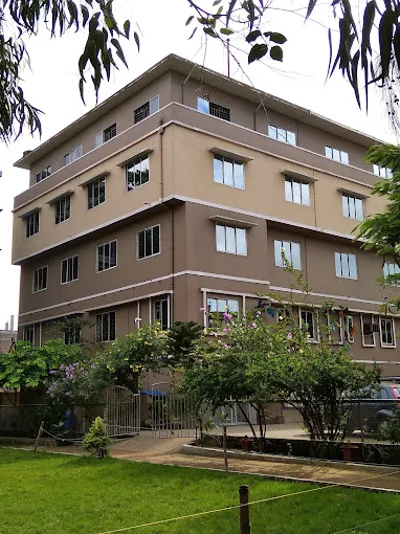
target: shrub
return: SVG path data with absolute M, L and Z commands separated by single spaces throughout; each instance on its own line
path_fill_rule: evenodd
M 109 447 L 111 440 L 107 435 L 104 422 L 102 418 L 97 417 L 91 426 L 83 441 L 83 448 L 100 459 L 103 458 L 107 455 L 109 451 Z

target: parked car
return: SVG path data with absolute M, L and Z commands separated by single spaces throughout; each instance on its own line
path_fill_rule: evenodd
M 362 430 L 367 433 L 381 433 L 383 427 L 394 415 L 400 408 L 400 384 L 390 384 L 382 383 L 378 390 L 369 389 L 365 390 L 364 395 L 360 398 L 354 399 L 352 406 L 345 402 L 351 411 L 348 427 L 348 435 L 357 430 Z

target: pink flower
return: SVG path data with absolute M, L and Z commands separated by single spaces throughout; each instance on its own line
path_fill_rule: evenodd
M 293 339 L 293 334 L 292 333 L 288 333 L 287 336 L 287 337 L 289 340 Z
M 229 329 L 225 327 L 223 330 L 223 331 L 225 334 L 229 332 Z
M 223 348 L 227 349 L 228 347 L 229 346 L 225 343 L 223 346 Z
M 201 307 L 200 310 L 200 312 L 205 312 L 205 308 L 203 307 Z
M 251 328 L 257 328 L 257 325 L 254 321 L 251 326 L 253 327 Z
M 232 319 L 232 315 L 226 312 L 224 312 L 223 317 L 225 321 L 230 321 Z

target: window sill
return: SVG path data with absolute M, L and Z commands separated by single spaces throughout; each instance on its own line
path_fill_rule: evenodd
M 137 257 L 136 260 L 137 261 L 142 261 L 153 257 L 158 256 L 161 254 L 161 250 L 159 253 L 151 254 L 153 255 L 146 256 L 142 258 Z
M 228 255 L 230 255 L 242 257 L 247 257 L 247 253 L 245 254 L 230 252 L 225 251 L 217 250 L 217 252 Z
M 100 270 L 96 270 L 96 274 L 101 274 L 108 271 L 116 269 L 118 266 L 119 265 L 115 265 L 115 266 L 107 268 L 107 269 Z

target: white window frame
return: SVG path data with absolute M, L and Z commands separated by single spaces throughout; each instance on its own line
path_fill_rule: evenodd
M 397 264 L 398 263 L 390 262 L 384 262 L 383 267 L 383 275 L 385 280 L 388 276 L 395 275 L 400 275 L 400 268 Z M 388 285 L 396 287 L 400 285 L 400 276 L 399 277 L 399 281 L 385 282 L 386 285 Z
M 379 328 L 380 340 L 380 344 L 382 348 L 396 348 L 396 338 L 395 325 L 395 321 L 393 317 L 381 316 L 379 316 Z M 384 343 L 383 340 L 382 321 L 386 321 L 391 323 L 392 331 L 393 342 L 392 344 Z
M 313 343 L 318 343 L 320 339 L 319 332 L 318 318 L 316 312 L 313 310 L 301 308 L 299 308 L 299 326 L 302 330 L 303 326 L 302 312 L 307 313 L 311 313 L 312 315 L 312 321 L 314 333 L 314 337 L 312 337 L 308 338 L 308 342 Z
M 61 274 L 60 278 L 61 282 L 61 285 L 64 285 L 69 284 L 75 282 L 79 279 L 79 255 L 75 255 L 65 258 L 61 261 Z M 74 258 L 77 258 L 77 278 L 71 278 L 71 280 L 68 280 L 68 261 L 71 261 L 71 272 L 73 277 L 73 262 Z M 64 262 L 67 262 L 67 275 L 66 280 L 67 281 L 63 282 L 63 266 Z
M 285 177 L 285 200 L 288 202 L 309 207 L 311 202 L 310 197 L 310 183 L 306 181 L 298 179 L 294 179 L 290 177 Z M 295 188 L 297 188 L 298 183 L 298 195 L 295 195 Z M 299 203 L 295 198 L 299 197 Z
M 36 183 L 38 183 L 42 181 L 51 175 L 52 172 L 51 165 L 49 165 L 37 173 L 36 174 Z
M 340 163 L 347 165 L 349 165 L 349 153 L 345 151 L 337 149 L 329 145 L 325 145 L 325 155 L 327 158 Z
M 361 330 L 362 346 L 365 347 L 376 347 L 376 333 L 373 328 L 376 323 L 376 314 L 372 314 L 371 313 L 367 314 L 361 314 L 360 317 Z M 364 317 L 368 317 L 367 316 L 371 319 L 372 333 L 372 337 L 373 343 L 366 343 L 365 338 L 366 335 L 371 335 L 369 334 L 365 334 L 364 329 Z
M 91 210 L 105 203 L 107 198 L 107 194 L 106 177 L 105 178 L 104 176 L 100 178 L 92 181 L 86 186 L 87 192 L 87 210 Z M 89 201 L 91 189 L 94 185 L 96 182 L 99 186 L 103 181 L 104 183 L 104 200 L 100 202 L 100 190 L 98 186 L 98 188 L 97 199 L 98 197 L 98 201 L 95 205 L 92 201 L 92 206 L 89 206 Z M 92 198 L 96 198 L 93 193 Z
M 104 243 L 101 244 L 96 247 L 96 273 L 100 273 L 114 269 L 118 266 L 118 244 L 116 239 L 108 242 Z M 100 261 L 100 248 L 103 247 L 105 248 L 108 245 L 110 253 L 109 252 L 109 257 L 111 260 L 111 246 L 114 242 L 115 244 L 115 265 L 108 267 L 103 267 L 103 269 L 99 269 Z M 104 257 L 105 257 L 103 252 L 103 265 L 105 262 Z M 109 262 L 110 264 L 110 259 Z
M 274 242 L 274 251 L 275 267 L 285 268 L 285 264 L 284 260 L 282 256 L 282 252 L 285 251 L 285 258 L 292 268 L 297 270 L 301 270 L 301 245 L 295 242 L 283 241 L 275 239 Z M 298 247 L 298 255 L 299 263 L 296 267 L 293 263 L 293 252 L 292 250 L 294 246 Z M 286 251 L 289 253 L 287 258 Z
M 147 155 L 138 157 L 133 159 L 127 164 L 125 168 L 126 178 L 126 186 L 128 192 L 135 190 L 149 183 L 150 181 L 150 157 L 148 153 Z M 139 185 L 134 185 L 136 184 L 131 185 L 128 180 L 128 173 L 131 168 L 139 165 L 139 163 L 141 167 L 140 172 L 140 181 Z M 142 181 L 143 175 L 146 169 L 142 170 L 143 162 L 147 161 L 147 169 L 148 173 L 146 181 Z
M 39 233 L 40 231 L 40 214 L 39 210 L 36 210 L 25 217 L 25 238 L 28 239 L 33 236 Z M 36 220 L 35 219 L 37 216 L 37 226 L 36 224 Z M 37 227 L 37 232 L 36 230 Z
M 297 138 L 296 133 L 284 128 L 279 127 L 273 124 L 268 124 L 268 136 L 269 138 L 295 146 L 297 145 Z
M 161 329 L 165 330 L 169 329 L 171 325 L 170 300 L 169 295 L 164 297 L 158 298 L 156 300 L 152 300 L 152 310 L 154 321 L 154 323 L 160 323 Z M 165 320 L 166 328 L 163 327 L 163 303 L 166 303 L 166 322 Z M 157 308 L 158 304 L 160 307 L 161 320 L 157 319 Z
M 95 336 L 96 342 L 101 343 L 107 343 L 115 341 L 117 338 L 117 333 L 116 335 L 117 327 L 116 322 L 117 316 L 116 312 L 113 310 L 105 312 L 103 312 L 95 315 Z M 98 317 L 101 317 L 102 324 L 101 325 L 101 334 L 103 334 L 104 327 L 103 318 L 108 314 L 108 326 L 107 339 L 99 339 L 98 322 Z M 110 324 L 111 326 L 110 315 L 112 314 L 114 314 L 114 337 L 115 338 L 111 339 L 111 331 Z M 103 335 L 100 337 L 103 338 Z
M 358 280 L 357 259 L 356 254 L 339 252 L 335 250 L 334 254 L 335 264 L 335 269 L 336 277 L 345 279 L 354 280 Z M 350 261 L 352 257 L 354 260 L 355 276 L 351 276 L 351 270 Z M 344 276 L 343 273 L 345 272 L 343 268 L 344 264 L 343 263 L 344 259 L 347 263 L 347 265 L 349 276 Z M 338 274 L 338 267 L 340 263 L 340 274 Z
M 364 203 L 363 199 L 359 198 L 359 197 L 348 194 L 342 193 L 342 212 L 344 217 L 349 218 L 354 220 L 363 221 L 364 219 Z
M 239 226 L 233 226 L 217 223 L 216 222 L 215 228 L 216 244 L 216 248 L 217 252 L 220 252 L 226 254 L 231 254 L 246 257 L 248 252 L 247 241 L 247 229 Z M 229 231 L 234 230 L 235 252 L 227 250 L 227 238 L 226 238 L 228 229 Z M 244 242 L 245 252 L 238 252 L 238 230 L 244 232 Z M 219 228 L 223 228 L 224 234 L 224 248 L 219 247 L 218 234 Z
M 228 158 L 215 154 L 213 158 L 213 174 L 214 182 L 231 187 L 238 189 L 245 190 L 245 165 L 243 161 L 238 161 L 232 158 Z M 222 181 L 217 179 L 215 170 L 216 166 L 216 160 L 222 162 Z M 239 179 L 235 172 L 237 165 L 242 169 L 242 185 L 237 185 Z M 226 175 L 226 168 L 231 165 L 231 172 L 230 176 L 232 180 L 230 184 Z
M 136 236 L 136 257 L 137 261 L 141 261 L 161 254 L 161 239 L 162 241 L 161 232 L 161 225 L 157 224 L 137 231 Z M 153 244 L 154 246 L 153 240 L 154 242 L 154 229 L 157 228 L 158 226 L 159 238 L 159 251 L 155 253 L 152 252 L 150 255 L 146 255 L 146 243 L 144 243 L 144 251 L 145 255 L 141 258 L 139 256 L 139 243 L 140 237 L 138 236 L 142 233 L 145 235 L 146 230 L 151 230 L 152 232 L 152 251 L 154 247 Z
M 133 125 L 138 124 L 147 118 L 156 113 L 159 111 L 159 95 L 157 94 L 141 105 L 136 108 L 133 113 Z M 149 107 L 149 114 L 144 117 L 138 121 L 135 121 L 135 113 L 138 109 L 143 108 L 148 105 Z
M 35 324 L 31 325 L 28 325 L 23 327 L 23 340 L 26 341 L 30 342 L 34 347 L 35 343 Z M 28 330 L 32 332 L 32 342 L 31 340 L 27 339 L 27 334 Z
M 77 146 L 71 151 L 65 155 L 64 156 L 64 166 L 68 165 L 72 163 L 83 156 L 83 145 L 81 144 Z
M 44 266 L 43 266 L 33 270 L 32 277 L 32 293 L 36 293 L 47 290 L 48 284 L 48 266 L 46 265 Z M 41 271 L 42 283 L 43 281 L 43 271 L 46 270 L 46 286 L 39 289 L 35 289 L 35 273 L 38 273 L 39 276 Z M 39 277 L 38 281 L 39 279 L 40 281 L 40 275 Z M 40 285 L 38 282 L 38 286 Z
M 70 219 L 71 215 L 71 195 L 67 195 L 57 200 L 54 204 L 54 224 L 57 225 L 61 224 L 66 221 Z M 57 217 L 59 214 L 59 219 L 57 223 Z
M 115 122 L 97 134 L 95 136 L 95 148 L 99 147 L 100 146 L 114 138 L 117 134 L 117 123 Z M 113 131 L 112 129 L 116 130 L 115 131 L 115 134 L 109 139 L 105 140 L 106 131 L 110 130 Z
M 377 176 L 381 178 L 390 179 L 393 177 L 393 172 L 390 168 L 382 166 L 375 164 L 373 164 L 373 173 Z

